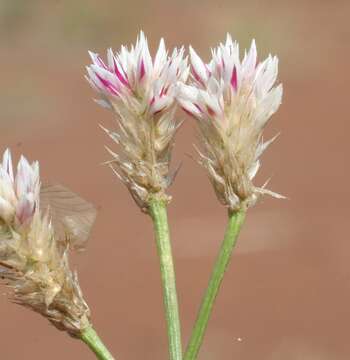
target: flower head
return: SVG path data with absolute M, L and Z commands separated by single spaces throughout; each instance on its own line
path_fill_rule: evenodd
M 178 125 L 174 121 L 175 102 L 177 93 L 177 82 L 186 81 L 188 74 L 187 62 L 184 58 L 184 49 L 176 49 L 169 55 L 162 38 L 155 56 L 152 60 L 145 35 L 141 32 L 135 45 L 129 48 L 122 46 L 119 52 L 114 53 L 110 48 L 107 52 L 107 62 L 103 61 L 98 54 L 89 52 L 93 63 L 87 67 L 88 74 L 87 78 L 92 87 L 99 93 L 100 97 L 98 103 L 111 109 L 118 115 L 119 131 L 106 131 L 110 136 L 120 147 L 119 153 L 110 152 L 114 159 L 109 163 L 116 173 L 127 186 L 135 200 L 142 209 L 146 209 L 149 197 L 153 194 L 165 196 L 165 190 L 171 182 L 172 176 L 169 171 L 172 143 Z
M 73 336 L 78 336 L 90 323 L 90 311 L 82 296 L 76 274 L 71 272 L 68 262 L 68 244 L 66 239 L 59 239 L 51 221 L 49 209 L 43 214 L 40 202 L 40 188 L 39 165 L 37 161 L 31 164 L 22 156 L 18 164 L 16 174 L 13 170 L 10 150 L 6 150 L 0 168 L 0 277 L 13 291 L 12 298 L 14 302 L 30 308 L 46 317 L 58 328 L 66 331 Z
M 260 195 L 266 193 L 280 198 L 280 195 L 268 191 L 265 187 L 259 188 L 254 186 L 252 182 L 260 166 L 259 157 L 273 140 L 263 142 L 262 132 L 271 115 L 276 112 L 281 102 L 282 92 L 282 85 L 274 86 L 278 71 L 278 58 L 270 56 L 262 62 L 258 62 L 255 42 L 253 41 L 250 49 L 240 61 L 238 43 L 233 41 L 228 34 L 226 43 L 220 45 L 212 51 L 212 58 L 209 64 L 205 64 L 191 47 L 190 55 L 192 74 L 192 83 L 188 85 L 182 85 L 179 101 L 183 109 L 198 120 L 203 150 L 200 154 L 200 162 L 207 170 L 211 181 L 220 201 L 234 211 L 254 204 Z

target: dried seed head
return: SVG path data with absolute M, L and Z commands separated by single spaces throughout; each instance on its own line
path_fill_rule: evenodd
M 197 119 L 200 132 L 199 136 L 202 147 L 199 161 L 206 169 L 220 201 L 232 211 L 253 205 L 262 194 L 269 194 L 276 197 L 282 197 L 262 187 L 255 187 L 252 182 L 260 166 L 259 157 L 273 140 L 263 142 L 262 132 L 271 115 L 276 112 L 281 102 L 282 92 L 282 86 L 273 87 L 277 77 L 278 69 L 278 58 L 269 56 L 265 61 L 258 63 L 255 42 L 253 41 L 249 52 L 245 54 L 243 61 L 240 61 L 238 43 L 233 41 L 228 34 L 226 43 L 220 45 L 212 51 L 212 61 L 208 64 L 204 63 L 191 47 L 190 56 L 193 79 L 191 85 L 182 85 L 178 101 L 184 110 Z
M 98 103 L 112 110 L 117 114 L 118 130 L 114 132 L 104 129 L 107 133 L 119 146 L 119 153 L 109 150 L 113 160 L 108 162 L 116 174 L 128 188 L 136 202 L 143 210 L 147 210 L 147 204 L 150 196 L 159 196 L 167 199 L 165 191 L 172 181 L 173 177 L 169 169 L 174 136 L 179 125 L 174 120 L 176 94 L 178 81 L 186 81 L 188 74 L 187 61 L 184 57 L 184 49 L 174 49 L 173 53 L 169 56 L 162 38 L 155 58 L 152 60 L 145 35 L 141 32 L 135 46 L 129 48 L 122 46 L 119 52 L 115 53 L 109 48 L 106 65 L 97 54 L 90 53 L 93 62 L 87 69 L 88 74 L 87 79 L 91 85 L 100 95 Z
M 12 301 L 21 305 L 28 307 L 44 316 L 59 329 L 67 331 L 71 336 L 78 336 L 90 323 L 90 311 L 82 295 L 78 282 L 77 275 L 71 272 L 68 262 L 68 243 L 63 241 L 58 241 L 55 230 L 52 225 L 48 210 L 44 215 L 40 208 L 40 187 L 39 166 L 37 161 L 30 165 L 23 156 L 19 162 L 16 175 L 13 171 L 10 151 L 6 150 L 3 157 L 3 162 L 0 166 L 0 277 L 13 291 L 11 297 Z

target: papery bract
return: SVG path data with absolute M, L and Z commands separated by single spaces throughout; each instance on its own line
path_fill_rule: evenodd
M 88 73 L 87 78 L 92 87 L 99 93 L 100 97 L 98 103 L 114 111 L 117 116 L 119 128 L 116 132 L 104 129 L 114 142 L 120 145 L 119 153 L 109 150 L 113 160 L 109 162 L 114 171 L 127 187 L 137 203 L 143 210 L 147 211 L 147 204 L 150 196 L 159 196 L 167 200 L 166 189 L 173 180 L 173 176 L 170 172 L 170 159 L 174 136 L 178 127 L 174 119 L 178 83 L 186 81 L 189 72 L 186 59 L 184 59 L 184 48 L 176 49 L 169 55 L 162 38 L 156 54 L 153 60 L 150 54 L 147 41 L 142 31 L 137 40 L 136 45 L 129 48 L 122 46 L 119 52 L 115 53 L 109 48 L 106 63 L 96 53 L 90 53 L 92 64 L 86 68 Z
M 276 112 L 281 102 L 282 92 L 282 85 L 274 86 L 278 72 L 278 58 L 270 56 L 262 62 L 258 62 L 255 40 L 241 62 L 238 43 L 233 41 L 229 34 L 226 43 L 212 50 L 212 58 L 208 65 L 204 63 L 194 50 L 190 47 L 190 55 L 192 75 L 192 81 L 190 85 L 182 85 L 178 100 L 183 109 L 198 120 L 203 151 L 200 155 L 200 162 L 207 170 L 219 199 L 232 210 L 236 210 L 242 207 L 254 204 L 259 195 L 266 193 L 277 197 L 281 196 L 269 191 L 264 187 L 260 188 L 253 186 L 252 181 L 260 166 L 259 157 L 271 141 L 263 143 L 262 132 L 271 115 Z
M 51 208 L 47 207 L 43 212 L 40 206 L 40 188 L 39 165 L 37 161 L 30 164 L 23 155 L 18 162 L 17 171 L 14 173 L 10 151 L 6 149 L 0 168 L 0 269 L 1 279 L 12 289 L 11 298 L 15 303 L 28 307 L 44 316 L 60 330 L 64 330 L 74 337 L 79 336 L 83 330 L 90 326 L 90 311 L 82 295 L 76 275 L 70 270 L 68 261 L 69 234 L 63 234 L 62 240 L 58 236 L 59 232 L 54 229 L 51 219 Z M 72 208 L 71 197 L 64 197 Z

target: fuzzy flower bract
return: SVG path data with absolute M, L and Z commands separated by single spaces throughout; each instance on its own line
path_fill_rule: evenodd
M 150 54 L 147 41 L 142 31 L 137 40 L 136 45 L 129 48 L 122 46 L 119 52 L 114 53 L 110 48 L 107 52 L 107 60 L 106 64 L 97 54 L 89 52 L 93 62 L 87 69 L 88 74 L 87 79 L 100 96 L 98 103 L 110 109 L 117 115 L 118 125 L 118 131 L 105 130 L 119 146 L 119 152 L 109 151 L 114 159 L 109 163 L 115 172 L 126 185 L 138 205 L 145 210 L 150 196 L 157 195 L 166 198 L 165 191 L 174 178 L 169 169 L 174 136 L 178 126 L 174 119 L 177 90 L 177 83 L 186 81 L 188 74 L 187 62 L 184 58 L 184 48 L 176 49 L 169 55 L 162 38 L 156 54 L 153 60 Z
M 69 267 L 68 258 L 69 241 L 68 234 L 63 238 L 59 238 L 51 220 L 50 208 L 43 212 L 41 206 L 41 188 L 38 161 L 31 164 L 22 156 L 18 164 L 16 174 L 13 169 L 10 150 L 6 150 L 3 156 L 3 161 L 0 167 L 0 277 L 12 291 L 11 298 L 14 302 L 29 308 L 43 315 L 59 329 L 67 331 L 71 336 L 77 336 L 90 325 L 90 311 L 82 295 L 76 273 L 72 273 Z M 69 193 L 62 194 L 56 190 L 55 194 L 69 202 L 68 207 L 72 205 Z M 77 222 L 74 216 L 70 216 L 70 221 L 74 223 L 76 229 Z
M 232 211 L 253 205 L 261 194 L 269 194 L 278 197 L 282 197 L 266 189 L 265 185 L 261 187 L 254 186 L 252 182 L 260 166 L 260 156 L 267 147 L 274 139 L 264 142 L 262 136 L 263 129 L 272 115 L 276 112 L 281 102 L 282 94 L 282 85 L 275 85 L 278 72 L 278 58 L 270 56 L 262 62 L 258 62 L 256 46 L 254 41 L 241 62 L 238 43 L 233 41 L 229 34 L 226 43 L 220 44 L 217 48 L 212 50 L 212 58 L 208 65 L 204 63 L 194 50 L 190 47 L 190 55 L 192 75 L 192 81 L 190 85 L 182 84 L 179 102 L 183 109 L 197 120 L 202 148 L 199 152 L 200 156 L 199 162 L 206 168 L 219 200 Z

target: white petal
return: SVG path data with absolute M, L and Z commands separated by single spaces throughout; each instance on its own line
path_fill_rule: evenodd
M 207 70 L 205 65 L 203 62 L 192 47 L 190 46 L 189 50 L 190 52 L 190 60 L 192 65 L 195 78 L 202 83 L 205 84 L 208 78 Z
M 168 96 L 163 96 L 165 97 L 157 98 L 156 98 L 150 108 L 150 112 L 153 114 L 163 110 L 172 104 L 173 100 L 172 98 Z
M 159 45 L 158 50 L 155 57 L 154 66 L 155 71 L 157 71 L 158 72 L 161 67 L 164 66 L 164 65 L 166 61 L 167 55 L 164 39 L 162 38 Z
M 276 112 L 279 107 L 281 103 L 283 90 L 281 83 L 280 85 L 271 90 L 259 104 L 258 103 L 258 108 L 256 116 L 256 126 L 261 129 L 265 126 L 266 123 L 272 115 Z
M 196 87 L 183 84 L 180 84 L 178 85 L 180 97 L 184 99 L 192 102 L 197 100 L 199 92 L 199 91 Z
M 4 170 L 8 175 L 10 179 L 12 182 L 14 181 L 13 170 L 11 153 L 9 149 L 6 149 L 3 155 L 3 159 L 2 166 Z
M 256 79 L 255 79 L 257 91 L 257 96 L 263 96 L 271 89 L 275 82 L 277 78 L 278 72 L 278 57 L 269 57 L 262 63 L 258 67 L 256 74 Z
M 16 216 L 20 223 L 23 224 L 33 216 L 35 208 L 35 198 L 33 193 L 28 193 L 21 197 L 17 205 L 16 212 Z
M 257 52 L 255 40 L 253 40 L 251 46 L 251 47 L 248 53 L 245 57 L 242 64 L 242 70 L 246 76 L 251 76 L 253 73 L 255 69 L 257 61 Z
M 188 113 L 194 116 L 195 117 L 199 118 L 203 115 L 202 114 L 199 110 L 192 102 L 184 100 L 185 99 L 178 99 L 179 104 L 181 108 L 182 108 Z

